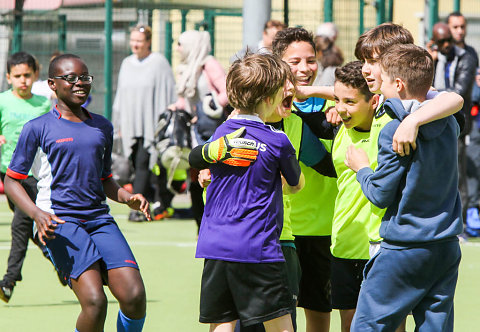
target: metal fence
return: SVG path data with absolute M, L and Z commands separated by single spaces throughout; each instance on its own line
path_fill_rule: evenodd
M 152 50 L 166 54 L 174 69 L 178 63 L 175 47 L 178 37 L 182 31 L 193 29 L 205 29 L 211 33 L 214 55 L 227 70 L 230 57 L 242 47 L 242 0 L 199 0 L 195 1 L 179 0 L 174 1 L 158 0 L 124 0 L 113 2 L 112 53 L 111 69 L 113 93 L 114 97 L 118 72 L 121 62 L 130 52 L 128 43 L 129 37 L 129 27 L 138 23 L 149 24 L 153 27 Z M 91 111 L 103 114 L 109 114 L 105 111 L 106 89 L 104 55 L 106 50 L 105 43 L 105 23 L 106 13 L 103 3 L 86 7 L 63 8 L 46 11 L 23 11 L 21 30 L 15 23 L 13 12 L 0 7 L 0 87 L 3 91 L 7 87 L 4 74 L 6 59 L 13 51 L 19 48 L 35 55 L 42 66 L 41 78 L 45 80 L 50 56 L 55 50 L 78 54 L 86 61 L 90 71 L 95 77 L 92 93 L 92 104 L 88 107 Z M 352 60 L 355 43 L 362 30 L 368 29 L 376 25 L 379 21 L 388 19 L 393 9 L 394 1 L 336 0 L 304 0 L 299 2 L 280 0 L 272 0 L 271 18 L 281 20 L 288 18 L 289 26 L 301 26 L 312 31 L 327 18 L 335 22 L 339 30 L 337 44 L 343 50 L 346 61 Z M 477 14 L 466 16 L 476 23 L 480 15 L 480 9 Z M 463 0 L 473 4 L 479 0 Z

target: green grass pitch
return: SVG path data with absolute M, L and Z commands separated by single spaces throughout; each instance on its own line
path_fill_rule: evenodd
M 112 212 L 130 244 L 139 263 L 147 292 L 147 316 L 144 331 L 149 332 L 167 331 L 184 332 L 208 331 L 208 326 L 198 323 L 200 281 L 202 269 L 202 260 L 194 258 L 196 237 L 196 226 L 193 220 L 174 220 L 146 223 L 129 223 L 126 219 L 128 209 L 124 206 L 110 202 Z M 59 331 L 74 331 L 75 323 L 80 307 L 73 292 L 67 287 L 62 287 L 58 281 L 52 265 L 42 257 L 41 252 L 31 242 L 23 268 L 23 281 L 18 283 L 11 300 L 8 304 L 0 301 L 0 332 Z M 463 257 L 461 265 L 455 303 L 455 330 L 460 332 L 477 331 L 480 324 L 478 309 L 480 301 L 480 243 L 473 240 L 462 246 Z M 0 204 L 0 274 L 3 275 L 6 267 L 10 244 L 10 224 L 12 216 L 3 198 Z M 108 313 L 105 326 L 105 332 L 115 331 L 116 317 L 119 305 L 106 288 L 109 301 Z M 332 315 L 331 331 L 340 331 L 339 313 L 334 311 Z M 300 332 L 305 331 L 304 313 L 298 309 L 298 324 Z M 414 325 L 412 317 L 408 317 L 407 331 L 413 331 Z

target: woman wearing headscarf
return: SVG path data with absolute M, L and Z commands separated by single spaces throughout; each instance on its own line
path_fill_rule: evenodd
M 125 58 L 121 65 L 118 80 L 116 95 L 113 106 L 113 121 L 118 135 L 121 139 L 123 155 L 132 160 L 134 170 L 133 191 L 142 194 L 150 201 L 154 201 L 154 191 L 152 187 L 152 174 L 151 170 L 157 161 L 157 154 L 154 142 L 155 127 L 158 121 L 160 114 L 166 110 L 168 106 L 176 101 L 175 84 L 173 73 L 169 63 L 163 55 L 151 51 L 152 30 L 147 26 L 140 25 L 132 28 L 130 36 L 130 47 L 133 54 Z M 131 210 L 129 217 L 129 221 L 142 221 L 146 220 L 143 215 Z
M 175 109 L 184 109 L 193 116 L 192 122 L 196 140 L 193 145 L 203 144 L 213 134 L 215 130 L 225 119 L 226 113 L 224 109 L 228 103 L 226 91 L 226 74 L 220 63 L 210 54 L 211 50 L 210 36 L 207 31 L 200 31 L 193 30 L 184 32 L 179 36 L 177 50 L 180 56 L 180 63 L 177 68 L 177 82 L 176 91 L 179 99 L 175 105 Z M 192 209 L 198 225 L 200 224 L 203 213 L 202 189 L 197 182 L 198 172 L 193 172 L 190 190 L 192 201 Z
M 224 118 L 224 108 L 228 103 L 226 91 L 226 75 L 222 66 L 211 54 L 210 34 L 206 31 L 200 31 L 192 30 L 183 32 L 179 37 L 177 50 L 180 56 L 180 63 L 177 68 L 177 83 L 176 90 L 179 97 L 175 107 L 178 109 L 184 109 L 198 119 L 193 119 L 195 134 L 199 144 L 203 144 L 213 133 L 217 126 L 223 122 Z

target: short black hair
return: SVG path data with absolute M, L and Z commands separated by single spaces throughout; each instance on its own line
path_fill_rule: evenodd
M 63 61 L 62 60 L 74 58 L 75 59 L 81 59 L 80 57 L 74 54 L 62 54 L 57 56 L 50 62 L 48 73 L 49 78 L 54 78 L 52 77 L 56 75 L 55 72 L 56 68 L 59 62 Z
M 37 62 L 34 56 L 26 52 L 20 51 L 22 52 L 17 52 L 13 54 L 8 58 L 7 63 L 7 73 L 10 73 L 12 67 L 17 65 L 24 64 L 28 65 L 28 67 L 32 68 L 35 73 L 38 69 Z
M 464 17 L 464 16 L 461 12 L 457 11 L 453 11 L 455 12 L 451 12 L 447 17 L 445 21 L 445 23 L 449 24 L 448 23 L 451 17 Z
M 339 82 L 351 88 L 359 90 L 362 95 L 364 95 L 366 101 L 370 100 L 373 95 L 369 89 L 366 81 L 362 74 L 362 61 L 353 61 L 348 63 L 342 67 L 337 67 L 335 71 L 335 82 Z
M 316 50 L 314 41 L 312 33 L 302 28 L 295 27 L 291 27 L 278 31 L 272 43 L 272 49 L 274 54 L 282 59 L 284 53 L 291 44 L 295 42 L 306 42 L 310 44 L 316 55 Z

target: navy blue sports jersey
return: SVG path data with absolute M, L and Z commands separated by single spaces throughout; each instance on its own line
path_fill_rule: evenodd
M 63 119 L 59 111 L 54 107 L 51 111 L 26 123 L 21 133 L 6 175 L 16 179 L 22 179 L 26 178 L 31 167 L 33 175 L 38 181 L 38 194 L 36 204 L 42 210 L 56 215 L 62 218 L 67 217 L 90 220 L 100 217 L 108 217 L 109 209 L 106 203 L 106 197 L 103 189 L 102 180 L 111 176 L 111 152 L 113 140 L 113 126 L 107 119 L 102 116 L 85 111 L 89 118 L 83 122 L 73 122 Z

